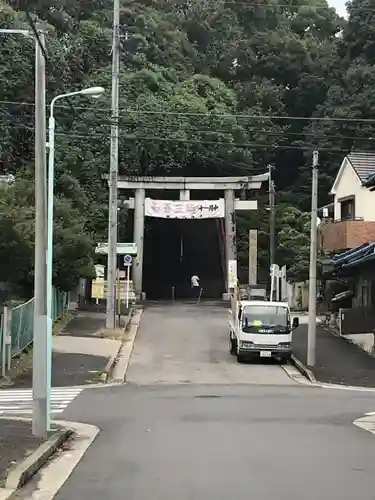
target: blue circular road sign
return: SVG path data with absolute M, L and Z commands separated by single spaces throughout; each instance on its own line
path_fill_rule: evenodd
M 129 254 L 128 254 L 124 256 L 124 264 L 128 266 L 132 264 L 132 256 Z

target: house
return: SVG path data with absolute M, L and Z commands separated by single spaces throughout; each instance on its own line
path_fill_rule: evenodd
M 327 264 L 324 278 L 326 285 L 326 290 L 336 288 L 336 293 L 331 295 L 332 309 L 343 308 L 344 313 L 340 315 L 341 329 L 342 334 L 360 334 L 375 332 L 375 240 L 373 242 L 361 245 L 353 249 L 344 252 L 340 252 L 331 256 L 329 267 Z
M 344 158 L 334 182 L 330 193 L 333 197 L 333 221 L 324 221 L 321 230 L 322 245 L 325 253 L 329 253 L 351 249 L 363 244 L 375 241 L 375 189 L 370 189 L 375 187 L 375 153 L 366 153 L 354 152 L 349 154 Z

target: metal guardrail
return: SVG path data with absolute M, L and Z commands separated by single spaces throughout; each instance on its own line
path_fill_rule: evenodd
M 0 342 L 0 367 L 2 367 L 4 373 L 4 362 L 9 366 L 10 359 L 18 355 L 30 345 L 33 341 L 34 303 L 34 297 L 28 301 L 13 308 L 3 308 L 7 311 L 1 315 Z M 63 315 L 67 307 L 67 294 L 54 288 L 52 300 L 52 318 L 54 322 Z M 9 351 L 4 353 L 4 350 Z

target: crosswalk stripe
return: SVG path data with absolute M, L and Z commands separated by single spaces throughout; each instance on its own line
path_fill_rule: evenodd
M 32 395 L 28 396 L 24 396 L 18 397 L 19 396 L 14 396 L 8 397 L 10 396 L 2 397 L 0 393 L 0 402 L 7 401 L 28 401 L 32 400 Z M 80 393 L 75 393 L 71 395 L 59 395 L 55 396 L 51 393 L 51 398 L 52 398 L 56 401 L 61 400 L 61 401 L 65 400 L 69 400 L 72 399 L 72 396 L 75 397 Z
M 27 415 L 32 413 L 32 408 L 33 398 L 32 389 L 21 389 L 19 390 L 0 390 L 0 415 L 11 414 Z M 53 414 L 62 413 L 73 400 L 82 392 L 83 388 L 75 388 L 52 388 L 50 398 L 51 413 Z

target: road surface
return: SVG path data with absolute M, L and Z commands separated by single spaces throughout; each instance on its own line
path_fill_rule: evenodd
M 117 500 L 121 498 L 128 500 L 250 500 L 354 500 L 374 500 L 374 471 L 375 436 L 354 426 L 352 422 L 367 412 L 375 411 L 375 400 L 371 393 L 309 387 L 294 383 L 278 365 L 239 365 L 229 356 L 226 335 L 225 310 L 207 307 L 195 308 L 177 306 L 173 308 L 151 308 L 144 313 L 128 375 L 128 385 L 83 391 L 70 405 L 62 416 L 67 420 L 87 422 L 99 426 L 101 432 L 54 500 Z M 23 500 L 32 497 L 26 492 Z
M 268 360 L 261 363 L 239 364 L 234 356 L 229 355 L 228 310 L 222 307 L 205 305 L 174 305 L 176 306 L 153 307 L 146 310 L 143 315 L 127 377 L 128 382 L 145 385 L 158 383 L 171 384 L 189 383 L 198 384 L 257 384 L 288 385 L 296 383 L 286 373 L 278 363 L 272 360 Z

